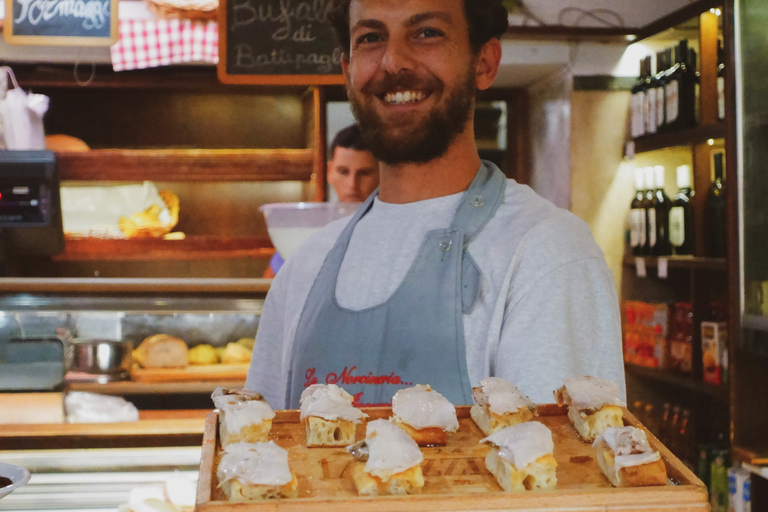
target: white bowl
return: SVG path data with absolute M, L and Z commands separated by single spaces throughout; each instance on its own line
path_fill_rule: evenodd
M 29 480 L 31 476 L 29 471 L 22 467 L 5 463 L 0 463 L 0 476 L 10 479 L 12 484 L 4 487 L 0 487 L 0 499 L 11 493 L 14 490 L 26 484 Z
M 324 203 L 303 202 L 299 203 L 278 203 L 262 205 L 259 209 L 265 217 L 270 238 L 276 249 L 284 259 L 288 258 L 294 250 L 312 234 L 332 221 L 352 215 L 359 209 L 362 203 Z

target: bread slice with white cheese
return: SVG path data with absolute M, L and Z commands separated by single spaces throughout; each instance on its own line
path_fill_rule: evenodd
M 511 383 L 503 379 L 495 377 L 489 377 L 479 382 L 477 386 L 473 388 L 473 397 L 476 403 L 470 408 L 470 414 L 473 420 L 483 432 L 487 436 L 504 428 L 531 420 L 535 414 L 535 407 L 532 401 Z
M 256 501 L 271 499 L 297 498 L 298 492 L 298 480 L 288 465 L 288 451 L 271 441 L 266 443 L 233 443 L 225 448 L 217 469 L 217 476 L 219 484 L 229 501 L 237 502 Z
M 619 428 L 609 427 L 594 441 L 593 446 L 598 450 L 597 459 L 599 467 L 614 487 L 627 487 L 665 485 L 667 481 L 666 467 L 659 453 L 651 448 L 644 431 L 634 427 L 628 426 Z
M 486 458 L 486 467 L 494 476 L 501 487 L 508 492 L 553 489 L 557 483 L 556 470 L 557 464 L 553 454 L 554 444 L 551 431 L 540 422 L 532 421 L 508 427 L 498 431 L 480 441 L 491 445 L 491 449 Z
M 455 406 L 441 394 L 427 385 L 418 384 L 412 387 L 401 389 L 395 394 L 392 400 L 392 406 L 393 420 L 420 446 L 444 446 L 447 441 L 447 432 L 456 432 L 459 427 Z
M 623 427 L 623 404 L 619 398 L 619 390 L 617 384 L 610 380 L 587 376 L 579 376 L 564 379 L 564 386 L 558 389 L 554 393 L 558 406 L 568 405 L 568 417 L 583 441 L 591 442 L 608 427 Z
M 219 434 L 221 446 L 225 447 L 233 443 L 243 442 L 254 443 L 267 442 L 275 413 L 263 397 L 258 393 L 242 389 L 232 390 L 219 387 L 211 395 L 215 406 L 220 411 L 219 422 Z
M 424 482 L 421 466 L 423 455 L 417 444 L 405 431 L 392 421 L 381 419 L 366 423 L 366 439 L 346 448 L 355 457 L 356 461 L 352 469 L 352 477 L 359 495 L 366 496 L 415 494 L 421 492 Z
M 305 427 L 306 443 L 308 447 L 334 446 L 344 446 L 355 443 L 356 427 L 367 415 L 353 405 L 353 397 L 339 386 L 332 384 L 313 384 L 303 391 L 300 400 L 300 418 Z

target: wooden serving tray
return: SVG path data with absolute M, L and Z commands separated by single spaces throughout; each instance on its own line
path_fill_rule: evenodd
M 134 382 L 165 382 L 227 380 L 245 380 L 249 368 L 249 364 L 232 364 L 192 365 L 182 368 L 157 368 L 145 369 L 135 365 L 131 371 L 131 380 Z
M 660 452 L 665 462 L 670 482 L 665 486 L 629 488 L 613 488 L 600 470 L 591 444 L 580 441 L 566 415 L 566 409 L 548 404 L 538 406 L 539 420 L 552 430 L 555 446 L 554 455 L 557 461 L 557 489 L 550 491 L 504 492 L 486 468 L 484 461 L 490 447 L 477 443 L 484 435 L 469 416 L 469 406 L 458 406 L 459 432 L 449 433 L 446 447 L 422 448 L 425 484 L 421 495 L 401 496 L 359 497 L 350 475 L 352 457 L 342 448 L 306 448 L 305 435 L 297 410 L 277 411 L 269 438 L 289 451 L 289 465 L 297 476 L 299 498 L 230 504 L 218 486 L 216 474 L 221 449 L 218 437 L 218 411 L 207 415 L 195 510 L 199 512 L 261 512 L 265 511 L 314 512 L 334 510 L 340 512 L 382 512 L 520 510 L 603 512 L 657 511 L 672 512 L 709 512 L 706 488 L 701 481 L 646 429 L 651 447 Z M 370 420 L 390 417 L 391 408 L 370 408 L 365 410 Z M 624 415 L 626 424 L 643 427 L 626 409 Z M 357 440 L 364 439 L 364 424 L 357 429 Z

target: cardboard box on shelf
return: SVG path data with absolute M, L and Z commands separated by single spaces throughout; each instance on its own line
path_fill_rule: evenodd
M 724 382 L 724 375 L 726 371 L 727 357 L 727 324 L 724 322 L 701 322 L 701 329 L 702 350 L 703 366 L 703 381 L 715 384 L 720 384 Z

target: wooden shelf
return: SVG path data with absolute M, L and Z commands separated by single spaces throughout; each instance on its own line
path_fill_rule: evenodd
M 638 138 L 634 140 L 635 146 L 635 153 L 641 153 L 663 149 L 678 146 L 691 146 L 695 144 L 704 143 L 710 139 L 717 139 L 724 138 L 726 130 L 723 121 L 715 124 L 700 126 L 685 130 L 673 132 L 649 135 Z
M 732 455 L 734 459 L 744 463 L 761 466 L 765 466 L 768 465 L 768 446 L 757 447 L 742 447 L 734 446 L 732 449 Z M 763 478 L 768 478 L 768 473 L 766 473 Z
M 625 363 L 625 370 L 635 376 L 648 379 L 686 389 L 722 400 L 728 400 L 729 396 L 729 390 L 727 385 L 717 385 L 695 380 L 691 377 L 680 376 L 661 370 L 634 365 L 635 364 Z
M 142 150 L 101 149 L 81 152 L 56 152 L 60 180 L 99 181 L 142 181 L 146 180 L 163 181 L 309 181 L 313 173 L 313 163 L 316 156 L 314 149 L 164 149 Z
M 198 236 L 200 237 L 188 237 L 183 240 L 165 240 L 160 238 L 112 239 L 86 238 L 66 238 L 64 252 L 52 257 L 54 261 L 64 262 L 71 261 L 146 261 L 169 260 L 210 260 L 243 258 L 252 259 L 270 259 L 275 250 L 268 238 Z
M 104 293 L 127 294 L 146 294 L 193 293 L 198 297 L 209 294 L 246 294 L 253 296 L 267 293 L 272 283 L 272 279 L 211 278 L 38 278 L 2 278 L 0 282 L 0 294 L 27 293 L 49 294 L 56 293 L 77 293 L 86 295 Z
M 657 267 L 659 259 L 666 259 L 669 268 L 673 268 L 709 270 L 721 270 L 725 271 L 727 268 L 727 262 L 725 258 L 698 257 L 692 256 L 672 256 L 660 257 L 625 255 L 623 262 L 624 266 L 636 267 L 636 258 L 643 258 L 647 267 Z
M 218 387 L 233 388 L 243 388 L 245 379 L 223 379 L 219 380 L 164 382 L 146 382 L 118 381 L 106 383 L 70 382 L 66 387 L 70 391 L 80 391 L 119 396 L 136 395 L 196 394 L 202 394 L 209 395 Z

